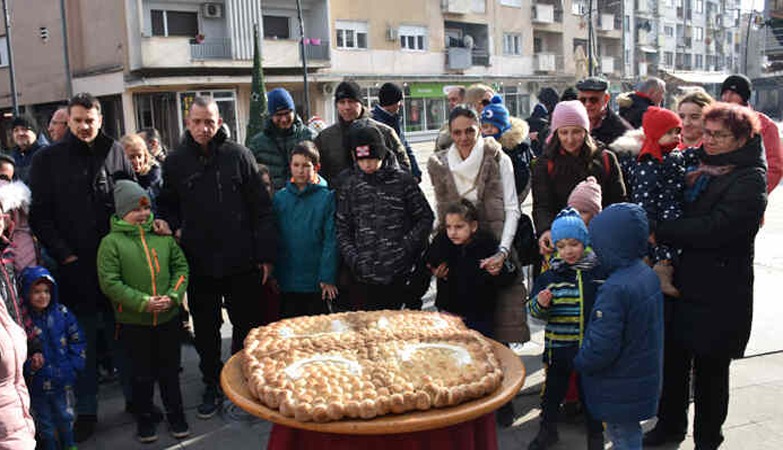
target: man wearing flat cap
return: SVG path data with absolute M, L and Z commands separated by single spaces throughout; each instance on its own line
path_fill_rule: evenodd
M 609 81 L 599 77 L 589 77 L 579 81 L 576 86 L 578 93 L 578 100 L 583 103 L 587 111 L 590 122 L 590 132 L 594 139 L 608 147 L 615 140 L 633 127 L 613 111 L 609 107 L 610 94 L 608 93 Z
M 28 176 L 33 157 L 39 149 L 43 147 L 37 138 L 36 131 L 30 120 L 21 116 L 16 116 L 12 122 L 12 128 L 13 140 L 16 145 L 11 154 L 15 162 L 15 169 L 16 177 L 26 184 L 28 183 Z

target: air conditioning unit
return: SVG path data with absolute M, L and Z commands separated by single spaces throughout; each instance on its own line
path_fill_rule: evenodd
M 203 3 L 202 6 L 202 14 L 204 18 L 223 18 L 223 5 L 219 3 Z
M 398 29 L 393 27 L 389 27 L 387 28 L 386 37 L 387 41 L 396 41 L 399 35 Z

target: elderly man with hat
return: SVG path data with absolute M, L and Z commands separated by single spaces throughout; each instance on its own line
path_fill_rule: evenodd
M 590 128 L 593 138 L 605 145 L 608 146 L 628 130 L 632 129 L 632 126 L 613 111 L 609 107 L 610 94 L 608 93 L 609 85 L 608 81 L 599 77 L 588 77 L 578 82 L 576 86 L 578 93 L 577 99 L 584 105 L 587 111 L 590 122 Z
M 258 162 L 267 166 L 275 190 L 281 189 L 291 177 L 290 170 L 290 153 L 294 146 L 301 141 L 314 139 L 315 134 L 302 120 L 296 113 L 294 101 L 289 92 L 282 88 L 277 88 L 267 92 L 268 117 L 265 121 L 263 129 L 251 139 L 248 146 Z
M 28 184 L 28 176 L 33 157 L 39 149 L 43 147 L 38 139 L 33 125 L 29 119 L 21 116 L 16 116 L 12 122 L 12 128 L 13 140 L 16 145 L 10 154 L 14 157 L 16 177 Z
M 375 105 L 372 111 L 372 119 L 389 126 L 396 132 L 404 147 L 410 162 L 411 168 L 411 173 L 417 181 L 421 181 L 421 172 L 412 149 L 407 141 L 401 128 L 401 118 L 400 111 L 402 107 L 403 93 L 402 89 L 396 84 L 388 82 L 383 84 L 378 92 L 379 103 Z
M 760 112 L 756 112 L 761 125 L 761 132 L 767 163 L 767 192 L 771 193 L 778 184 L 783 176 L 783 150 L 777 125 L 767 116 Z M 749 102 L 752 90 L 752 83 L 747 77 L 741 74 L 736 74 L 728 77 L 724 80 L 721 90 L 721 100 L 725 102 L 738 104 L 752 108 Z
M 333 186 L 337 187 L 338 183 L 337 177 L 340 173 L 354 165 L 354 156 L 346 145 L 346 136 L 348 129 L 353 122 L 359 119 L 369 120 L 380 130 L 383 136 L 385 146 L 390 150 L 384 157 L 389 163 L 410 172 L 410 163 L 404 147 L 397 134 L 391 127 L 371 119 L 368 109 L 362 102 L 361 88 L 355 81 L 342 81 L 335 90 L 335 102 L 338 114 L 338 122 L 324 129 L 316 138 L 315 142 L 321 154 L 321 169 L 319 173 Z

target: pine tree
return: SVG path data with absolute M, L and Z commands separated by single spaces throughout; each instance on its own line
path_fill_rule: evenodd
M 252 75 L 251 90 L 249 110 L 249 120 L 248 120 L 245 144 L 248 145 L 251 139 L 263 129 L 263 124 L 267 116 L 267 105 L 266 92 L 261 61 L 262 60 L 259 43 L 258 24 L 254 24 L 254 59 Z

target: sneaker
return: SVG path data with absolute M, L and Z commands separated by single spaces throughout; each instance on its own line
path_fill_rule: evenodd
M 208 385 L 206 388 L 202 397 L 202 403 L 197 408 L 197 417 L 204 420 L 209 419 L 215 415 L 219 409 L 220 395 L 218 388 L 214 385 Z
M 190 434 L 189 426 L 188 425 L 183 414 L 178 415 L 169 419 L 169 429 L 170 433 L 174 438 L 181 439 L 189 436 Z
M 556 426 L 542 424 L 537 435 L 529 445 L 527 450 L 545 450 L 559 441 L 559 435 Z
M 83 442 L 89 439 L 94 433 L 97 421 L 97 415 L 78 415 L 76 420 L 73 426 L 74 440 L 77 444 Z
M 669 443 L 681 443 L 685 438 L 685 432 L 672 432 L 663 428 L 663 427 L 656 426 L 644 435 L 643 444 L 646 447 L 653 447 L 662 446 Z
M 151 420 L 151 416 L 147 418 L 139 419 L 137 426 L 137 439 L 142 443 L 150 443 L 156 441 L 158 438 L 156 427 L 156 423 Z

